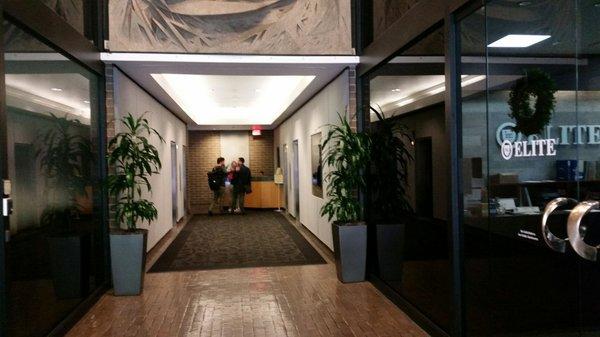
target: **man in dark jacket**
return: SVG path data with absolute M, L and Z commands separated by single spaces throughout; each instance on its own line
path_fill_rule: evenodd
M 208 214 L 211 215 L 217 210 L 220 214 L 223 210 L 222 203 L 225 190 L 225 180 L 227 173 L 225 169 L 225 160 L 222 156 L 217 159 L 217 164 L 209 174 L 209 182 L 211 178 L 214 179 L 214 186 L 209 186 L 213 192 L 213 199 L 208 211 Z
M 238 158 L 239 169 L 234 176 L 235 177 L 232 183 L 233 186 L 232 203 L 231 211 L 233 212 L 236 208 L 236 204 L 239 209 L 239 212 L 243 214 L 245 211 L 244 207 L 244 203 L 245 195 L 251 192 L 251 172 L 249 168 L 244 165 L 245 161 L 243 157 Z

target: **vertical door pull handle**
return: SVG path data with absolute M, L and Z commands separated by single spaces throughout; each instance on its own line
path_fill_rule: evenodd
M 553 234 L 548 227 L 547 222 L 549 217 L 551 213 L 559 207 L 570 204 L 574 205 L 578 203 L 575 199 L 569 198 L 560 197 L 552 200 L 546 206 L 543 213 L 541 226 L 541 230 L 543 239 L 549 248 L 558 252 L 564 253 L 566 249 L 568 238 L 560 238 Z
M 596 201 L 583 201 L 576 206 L 571 212 L 568 218 L 567 229 L 569 240 L 569 242 L 577 254 L 586 259 L 592 261 L 596 261 L 597 259 L 599 246 L 591 246 L 584 242 L 585 234 L 586 230 L 585 226 L 581 226 L 581 221 L 585 215 L 591 211 L 600 207 L 600 202 Z

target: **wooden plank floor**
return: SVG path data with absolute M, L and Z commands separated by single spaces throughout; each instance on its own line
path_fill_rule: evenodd
M 429 336 L 369 283 L 342 284 L 337 280 L 330 256 L 323 254 L 330 263 L 323 265 L 317 265 L 174 272 L 146 274 L 144 294 L 133 297 L 115 297 L 109 291 L 66 336 L 267 336 L 404 336 Z M 298 228 L 318 250 L 323 250 L 302 228 Z

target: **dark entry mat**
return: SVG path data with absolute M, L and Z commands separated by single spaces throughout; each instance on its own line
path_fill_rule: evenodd
M 211 217 L 204 215 L 197 215 L 186 226 L 152 267 L 149 272 L 160 272 L 190 270 L 217 269 L 252 267 L 321 264 L 327 263 L 320 255 L 293 226 L 284 216 L 278 213 L 269 211 L 255 211 L 242 215 L 216 215 Z

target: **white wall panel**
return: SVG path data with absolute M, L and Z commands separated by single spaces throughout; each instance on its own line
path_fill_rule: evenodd
M 151 143 L 157 147 L 162 164 L 162 169 L 160 173 L 151 177 L 152 193 L 146 193 L 145 197 L 152 201 L 158 209 L 158 218 L 149 225 L 145 223 L 139 227 L 149 229 L 148 240 L 148 251 L 173 227 L 172 213 L 171 148 L 171 140 L 178 145 L 177 154 L 178 175 L 187 172 L 183 166 L 183 146 L 187 144 L 187 129 L 185 124 L 160 104 L 126 76 L 115 68 L 114 77 L 114 93 L 115 117 L 116 121 L 129 113 L 137 117 L 145 112 L 151 126 L 155 128 L 164 139 L 166 143 L 160 143 L 156 136 L 151 138 Z M 185 180 L 178 176 L 178 211 L 177 218 L 181 219 L 184 215 L 184 196 L 185 186 L 181 186 Z M 120 122 L 115 122 L 116 132 L 121 132 L 124 128 Z
M 299 174 L 300 222 L 332 250 L 333 248 L 331 224 L 326 218 L 320 216 L 320 210 L 326 200 L 312 195 L 311 150 L 311 135 L 321 131 L 324 137 L 326 132 L 324 125 L 338 123 L 338 113 L 345 114 L 347 110 L 349 99 L 349 79 L 347 70 L 275 130 L 275 146 L 279 146 L 281 154 L 283 151 L 283 147 L 287 144 L 287 160 L 290 164 L 293 159 L 293 141 L 298 139 L 299 159 Z M 292 192 L 287 194 L 290 213 L 295 216 L 294 211 L 295 197 Z M 294 182 L 291 176 L 287 178 L 288 183 Z M 328 185 L 324 183 L 324 190 Z M 325 167 L 324 174 L 328 173 Z M 286 164 L 282 162 L 282 166 Z
M 220 133 L 221 155 L 226 161 L 226 165 L 230 165 L 233 160 L 237 161 L 239 157 L 243 157 L 245 160 L 245 165 L 251 168 L 249 152 L 249 138 L 248 131 L 223 131 Z

